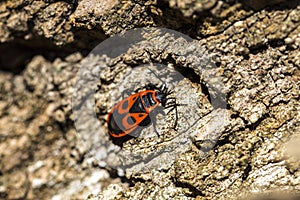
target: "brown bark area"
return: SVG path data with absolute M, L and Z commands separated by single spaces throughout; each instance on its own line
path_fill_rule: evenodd
M 299 115 L 300 55 L 300 1 L 215 1 L 177 0 L 163 1 L 145 0 L 141 1 L 127 0 L 123 1 L 111 0 L 100 1 L 94 0 L 79 1 L 29 0 L 8 0 L 0 2 L 0 89 L 0 199 L 50 199 L 54 197 L 64 199 L 85 199 L 90 193 L 90 199 L 112 198 L 124 199 L 240 199 L 262 197 L 271 193 L 273 199 L 284 198 L 278 195 L 296 195 L 300 189 L 299 152 L 298 147 L 300 143 Z M 123 182 L 111 173 L 89 154 L 89 148 L 82 143 L 77 134 L 73 123 L 72 100 L 73 88 L 82 59 L 99 43 L 113 35 L 133 28 L 146 27 L 166 27 L 190 36 L 198 41 L 190 44 L 194 47 L 202 46 L 207 54 L 213 55 L 213 61 L 217 66 L 226 90 L 227 107 L 223 111 L 228 115 L 229 121 L 226 127 L 217 131 L 220 136 L 214 147 L 204 156 L 200 156 L 206 143 L 202 137 L 203 129 L 199 128 L 199 134 L 193 136 L 189 151 L 182 153 L 174 162 L 161 170 L 153 170 L 146 173 L 139 173 L 134 167 L 125 175 L 127 182 Z M 101 74 L 102 85 L 97 94 L 101 97 L 96 102 L 101 120 L 109 109 L 106 105 L 113 73 L 124 73 L 126 68 L 153 61 L 168 64 L 178 65 L 185 77 L 185 85 L 193 85 L 200 94 L 199 100 L 204 108 L 208 103 L 201 89 L 203 72 L 199 71 L 176 55 L 176 46 L 170 41 L 169 45 L 173 51 L 158 51 L 149 47 L 147 53 L 134 49 L 114 60 L 100 61 L 105 64 L 117 67 L 107 74 Z M 124 144 L 125 149 L 138 152 L 142 148 L 146 153 L 161 147 L 149 145 L 154 141 L 134 139 Z M 132 182 L 133 186 L 128 188 L 128 182 Z M 95 57 L 90 63 L 98 61 Z

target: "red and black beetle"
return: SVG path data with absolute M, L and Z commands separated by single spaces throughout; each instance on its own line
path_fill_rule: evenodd
M 177 122 L 177 108 L 176 99 L 168 96 L 174 92 L 169 90 L 165 85 L 158 87 L 153 84 L 149 84 L 145 86 L 143 91 L 136 90 L 136 93 L 131 95 L 114 105 L 108 115 L 107 121 L 109 133 L 113 138 L 120 138 L 133 133 L 140 131 L 143 127 L 147 126 L 152 122 L 151 119 L 154 119 L 149 115 L 157 114 L 159 112 L 159 108 L 173 108 L 169 112 L 174 109 L 176 109 L 176 118 L 175 125 Z M 174 101 L 167 102 L 171 99 Z

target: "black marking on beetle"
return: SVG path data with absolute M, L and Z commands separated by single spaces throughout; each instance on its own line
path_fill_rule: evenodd
M 146 111 L 143 106 L 143 104 L 140 97 L 139 96 L 132 106 L 129 111 L 129 113 L 146 113 Z

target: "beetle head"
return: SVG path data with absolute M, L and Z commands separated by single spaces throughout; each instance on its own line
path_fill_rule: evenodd
M 159 91 L 157 91 L 156 94 L 156 99 L 160 102 L 163 107 L 166 105 L 167 98 L 167 94 L 163 92 Z

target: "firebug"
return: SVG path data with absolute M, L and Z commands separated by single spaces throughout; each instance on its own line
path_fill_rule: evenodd
M 162 110 L 158 108 L 171 108 L 168 113 L 176 108 L 176 115 L 175 128 L 177 121 L 177 107 L 178 105 L 175 98 L 170 96 L 173 92 L 168 89 L 165 84 L 159 87 L 153 84 L 149 84 L 144 87 L 142 91 L 136 90 L 135 93 L 125 98 L 113 106 L 111 110 L 108 114 L 107 123 L 110 136 L 114 138 L 121 138 L 130 134 L 135 133 L 139 131 L 146 126 L 151 124 L 156 122 L 150 120 L 155 118 L 151 116 L 158 114 Z

